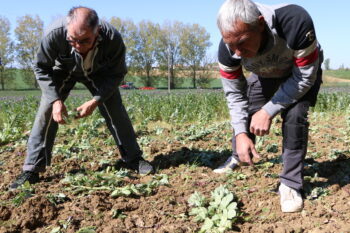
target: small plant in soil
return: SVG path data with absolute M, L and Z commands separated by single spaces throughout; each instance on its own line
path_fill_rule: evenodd
M 240 214 L 239 210 L 237 206 L 238 203 L 235 201 L 236 197 L 224 186 L 220 186 L 211 193 L 210 199 L 208 199 L 200 193 L 196 192 L 189 197 L 188 202 L 192 208 L 189 214 L 195 216 L 194 220 L 198 222 L 204 222 L 199 232 L 223 232 L 232 228 L 232 224 L 236 221 Z
M 167 185 L 169 184 L 168 177 L 166 174 L 158 174 L 160 175 L 155 175 L 151 181 L 145 184 L 131 184 L 121 187 L 116 188 L 111 194 L 112 197 L 127 196 L 147 196 L 152 194 L 156 188 L 162 185 Z
M 34 189 L 28 181 L 27 181 L 20 187 L 19 188 L 20 192 L 12 199 L 12 203 L 16 206 L 19 206 L 23 204 L 25 200 L 33 196 L 35 191 Z

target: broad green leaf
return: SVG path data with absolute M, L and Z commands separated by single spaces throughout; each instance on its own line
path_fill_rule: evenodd
M 204 205 L 205 201 L 206 200 L 204 196 L 199 193 L 200 192 L 194 191 L 196 192 L 192 194 L 188 200 L 188 202 L 190 205 L 199 207 Z
M 52 229 L 50 233 L 60 233 L 61 231 L 61 227 L 56 227 Z
M 237 216 L 237 204 L 238 203 L 234 202 L 230 204 L 227 209 L 228 211 L 228 216 L 227 214 L 228 219 L 232 219 Z
M 221 209 L 225 209 L 230 203 L 231 201 L 232 203 L 233 198 L 234 198 L 232 193 L 230 193 L 224 197 L 221 201 L 220 206 Z
M 208 218 L 206 218 L 202 227 L 201 228 L 200 232 L 211 232 L 209 231 L 213 228 L 214 224 L 212 220 Z
M 232 221 L 227 219 L 222 219 L 218 225 L 218 228 L 219 232 L 224 232 L 225 230 L 233 228 L 232 227 Z
M 195 216 L 196 221 L 203 221 L 207 216 L 207 209 L 203 207 L 196 207 L 198 208 L 194 208 L 188 213 L 191 215 L 195 215 L 196 217 Z

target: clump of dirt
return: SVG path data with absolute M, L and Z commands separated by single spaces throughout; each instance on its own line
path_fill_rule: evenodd
M 5 206 L 0 206 L 0 219 L 1 221 L 5 221 L 9 220 L 11 216 L 11 212 L 9 208 Z
M 28 199 L 23 205 L 19 207 L 14 209 L 12 213 L 12 218 L 16 221 L 16 225 L 23 229 L 35 230 L 36 229 L 46 225 L 47 223 L 56 218 L 58 214 L 58 210 L 56 206 L 52 203 L 44 196 L 39 195 Z

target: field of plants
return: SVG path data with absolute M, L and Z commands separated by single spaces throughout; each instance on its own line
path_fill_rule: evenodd
M 60 127 L 54 147 L 52 165 L 42 176 L 41 182 L 34 185 L 27 184 L 15 191 L 8 191 L 7 187 L 21 171 L 26 151 L 25 145 L 39 102 L 38 95 L 26 96 L 10 94 L 0 94 L 0 232 L 47 232 L 51 233 L 78 232 L 235 232 L 350 232 L 350 95 L 348 91 L 326 88 L 319 96 L 318 105 L 309 112 L 310 132 L 308 153 L 305 162 L 305 208 L 301 213 L 281 214 L 277 189 L 279 182 L 278 175 L 282 168 L 281 159 L 281 118 L 275 117 L 270 135 L 258 138 L 256 147 L 263 157 L 253 167 L 245 166 L 223 175 L 216 174 L 211 171 L 230 156 L 232 133 L 225 99 L 222 90 L 179 90 L 168 93 L 164 90 L 145 91 L 137 90 L 122 90 L 124 103 L 133 122 L 144 157 L 156 167 L 155 175 L 142 176 L 119 167 L 119 152 L 98 111 L 86 119 L 74 120 Z M 75 92 L 67 101 L 68 110 L 72 110 L 91 97 L 86 92 Z

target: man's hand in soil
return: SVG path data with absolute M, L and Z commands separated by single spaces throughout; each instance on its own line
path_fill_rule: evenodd
M 260 156 L 257 152 L 255 148 L 255 146 L 251 139 L 248 137 L 246 133 L 241 133 L 236 136 L 236 147 L 237 153 L 239 157 L 240 162 L 247 163 L 250 165 L 253 165 L 253 160 L 252 162 L 251 154 L 256 158 L 260 158 Z
M 68 116 L 66 108 L 62 100 L 56 100 L 53 104 L 52 112 L 52 116 L 54 121 L 60 124 L 64 124 L 67 122 L 63 119 Z
M 271 116 L 263 109 L 261 109 L 252 116 L 252 119 L 250 125 L 250 132 L 258 136 L 263 136 L 269 134 L 269 132 L 271 124 Z
M 92 114 L 95 109 L 98 105 L 98 102 L 94 99 L 91 100 L 86 102 L 77 108 L 78 113 L 76 117 L 77 118 L 83 118 L 88 116 Z

